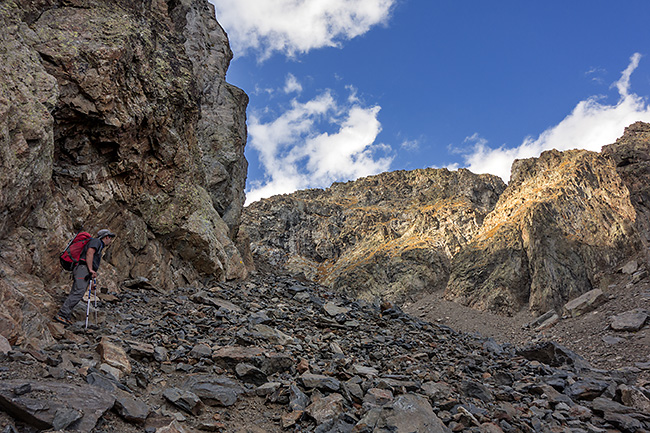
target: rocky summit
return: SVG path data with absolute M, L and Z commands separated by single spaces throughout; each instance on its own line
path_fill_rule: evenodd
M 63 431 L 128 432 L 188 432 L 211 431 L 240 432 L 279 432 L 283 431 L 404 433 L 413 432 L 640 432 L 650 430 L 650 389 L 638 378 L 648 365 L 609 371 L 593 368 L 587 361 L 557 343 L 539 342 L 518 348 L 416 319 L 395 307 L 379 306 L 337 294 L 325 287 L 277 275 L 259 275 L 243 283 L 219 283 L 210 287 L 186 287 L 168 295 L 141 288 L 120 294 L 100 292 L 98 312 L 92 299 L 90 330 L 84 327 L 86 304 L 76 307 L 73 326 L 54 326 L 58 341 L 40 350 L 0 345 L 0 422 L 6 432 Z

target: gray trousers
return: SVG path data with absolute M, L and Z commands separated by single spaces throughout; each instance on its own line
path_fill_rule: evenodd
M 59 314 L 64 318 L 69 319 L 73 309 L 82 298 L 84 294 L 88 289 L 90 281 L 90 273 L 86 264 L 82 262 L 73 269 L 73 279 L 74 279 L 70 293 L 60 309 Z

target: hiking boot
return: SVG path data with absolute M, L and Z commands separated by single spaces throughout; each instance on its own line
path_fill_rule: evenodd
M 68 325 L 72 325 L 73 323 L 71 320 L 66 318 L 59 314 L 57 314 L 54 318 L 54 320 L 67 326 Z

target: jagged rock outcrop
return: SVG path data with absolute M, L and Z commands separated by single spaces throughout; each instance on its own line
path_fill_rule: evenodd
M 469 245 L 454 257 L 446 297 L 476 308 L 511 314 L 527 306 L 533 311 L 541 313 L 560 307 L 569 300 L 594 288 L 597 284 L 599 273 L 620 264 L 622 260 L 635 254 L 640 246 L 640 239 L 635 228 L 636 212 L 630 201 L 630 194 L 611 159 L 597 153 L 579 150 L 562 152 L 554 151 L 543 152 L 540 157 L 517 161 L 513 164 L 511 181 L 493 211 L 486 218 L 479 232 Z
M 637 122 L 626 128 L 624 135 L 613 144 L 603 147 L 603 154 L 613 159 L 616 165 L 616 169 L 630 192 L 630 200 L 637 212 L 636 227 L 641 236 L 644 247 L 645 257 L 645 262 L 650 264 L 650 124 L 642 122 Z
M 69 280 L 58 270 L 57 255 L 79 226 L 90 232 L 106 226 L 119 233 L 103 263 L 101 284 L 115 286 L 125 279 L 144 279 L 162 291 L 207 278 L 222 280 L 246 277 L 248 270 L 236 245 L 247 165 L 244 155 L 246 94 L 225 82 L 225 73 L 232 55 L 224 32 L 215 19 L 213 6 L 204 0 L 130 2 L 121 0 L 23 1 L 13 0 L 0 4 L 0 59 L 0 272 L 1 332 L 12 342 L 48 340 L 49 331 L 41 314 L 53 314 Z
M 272 268 L 284 268 L 337 289 L 365 298 L 381 297 L 399 299 L 409 294 L 443 289 L 447 283 L 450 259 L 477 233 L 486 214 L 491 211 L 505 186 L 497 176 L 476 175 L 466 170 L 451 172 L 444 168 L 384 173 L 345 183 L 336 183 L 326 190 L 308 190 L 262 200 L 246 207 L 241 227 L 250 235 L 252 250 L 259 263 L 264 263 Z

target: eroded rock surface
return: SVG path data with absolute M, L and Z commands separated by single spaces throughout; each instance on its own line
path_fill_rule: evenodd
M 115 289 L 124 280 L 143 279 L 163 291 L 210 277 L 218 281 L 246 277 L 248 258 L 237 249 L 239 220 L 243 204 L 247 162 L 244 157 L 246 94 L 225 82 L 225 74 L 232 56 L 225 33 L 215 19 L 213 6 L 205 0 L 130 2 L 118 0 L 52 1 L 4 1 L 0 7 L 0 57 L 0 149 L 0 299 L 4 307 L 0 315 L 0 332 L 11 341 L 47 342 L 52 337 L 43 315 L 53 315 L 69 283 L 68 276 L 60 272 L 57 255 L 79 228 L 95 233 L 100 228 L 109 227 L 118 234 L 101 267 L 102 284 Z
M 348 293 L 365 298 L 382 297 L 398 299 L 410 294 L 444 289 L 448 278 L 451 258 L 477 233 L 486 214 L 491 211 L 505 186 L 499 178 L 489 175 L 476 175 L 466 170 L 451 172 L 443 168 L 385 173 L 346 183 L 338 183 L 325 190 L 308 190 L 262 200 L 246 207 L 242 225 L 249 235 L 253 252 L 257 260 L 271 269 L 280 267 Z
M 637 213 L 630 200 L 630 194 L 611 160 L 597 153 L 577 150 L 564 152 L 552 151 L 544 152 L 540 157 L 514 161 L 510 183 L 492 213 L 487 216 L 478 234 L 466 248 L 454 257 L 450 280 L 446 290 L 447 298 L 459 301 L 476 308 L 511 314 L 526 306 L 535 312 L 543 313 L 553 308 L 559 308 L 568 301 L 594 288 L 600 273 L 616 266 L 640 249 L 640 237 L 635 227 Z

